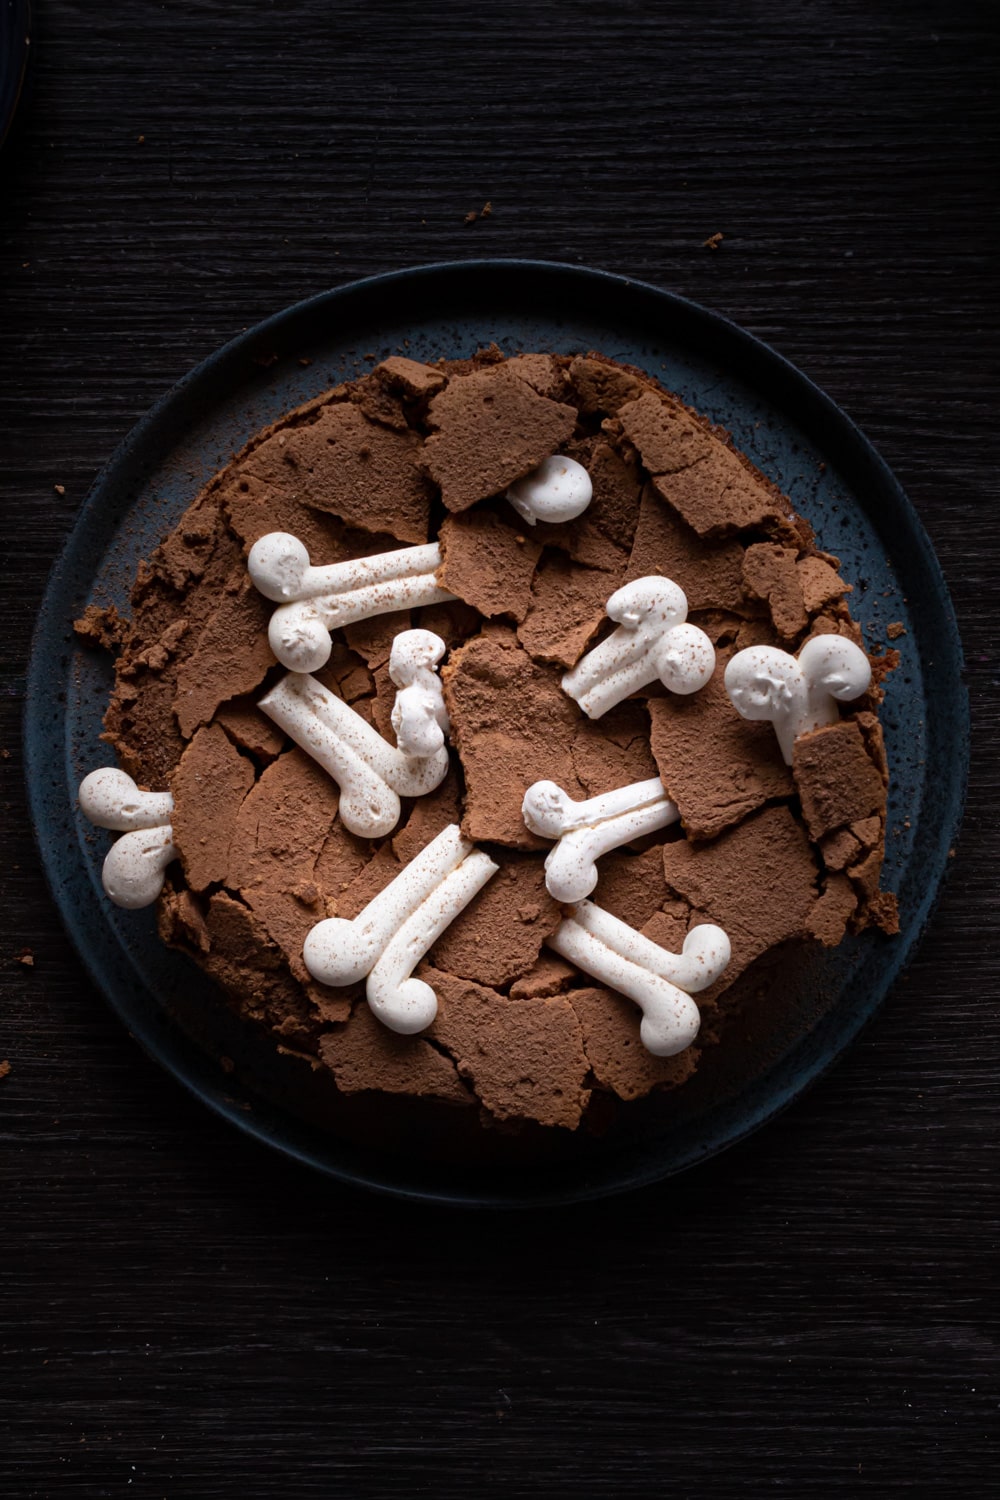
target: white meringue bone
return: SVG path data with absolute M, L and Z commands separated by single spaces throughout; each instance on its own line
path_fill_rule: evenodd
M 815 636 L 803 645 L 796 658 L 774 646 L 753 646 L 740 651 L 727 663 L 724 680 L 727 693 L 736 711 L 748 721 L 771 720 L 786 764 L 792 764 L 794 742 L 798 736 L 839 721 L 838 702 L 849 702 L 861 696 L 871 683 L 871 665 L 865 652 L 851 640 L 837 634 Z
M 373 1014 L 392 1030 L 404 1034 L 413 1034 L 423 1030 L 433 1022 L 438 1006 L 434 989 L 423 980 L 412 977 L 412 971 L 450 924 L 500 868 L 486 853 L 476 850 L 465 857 L 460 865 L 449 873 L 394 935 L 367 977 L 366 997 Z
M 642 965 L 689 994 L 699 993 L 715 982 L 725 970 L 731 958 L 731 942 L 722 928 L 712 923 L 700 923 L 687 934 L 680 954 L 672 953 L 594 903 L 587 901 L 578 904 L 574 917 L 578 924 L 624 958 Z
M 713 675 L 716 653 L 706 633 L 686 622 L 688 600 L 679 586 L 669 579 L 653 575 L 628 582 L 609 597 L 606 607 L 607 616 L 618 623 L 618 629 L 588 653 L 562 679 L 562 686 L 590 718 L 598 718 L 636 690 L 658 679 L 672 692 L 685 695 L 698 691 Z
M 591 502 L 593 490 L 589 472 L 577 461 L 561 455 L 551 455 L 539 467 L 507 489 L 506 498 L 519 515 L 531 526 L 539 522 L 562 523 L 575 519 L 584 512 Z
M 315 672 L 328 661 L 331 649 L 330 630 L 368 618 L 404 609 L 453 600 L 456 596 L 438 585 L 435 574 L 443 562 L 439 545 L 435 542 L 318 567 L 312 566 L 305 545 L 291 533 L 273 532 L 261 537 L 252 547 L 247 561 L 251 579 L 262 594 L 280 605 L 269 621 L 269 644 L 279 662 L 294 672 Z
M 730 941 L 722 929 L 712 924 L 701 924 L 686 935 L 681 954 L 672 954 L 592 902 L 582 901 L 546 941 L 548 946 L 592 977 L 632 999 L 644 1013 L 639 1037 L 649 1052 L 657 1056 L 673 1056 L 692 1043 L 700 1026 L 699 1011 L 690 995 L 708 987 L 723 972 L 731 956 Z
M 79 805 L 86 817 L 98 827 L 123 831 L 125 835 L 114 842 L 105 859 L 102 869 L 102 882 L 105 892 L 115 905 L 128 909 L 139 909 L 153 904 L 162 889 L 166 867 L 176 856 L 171 823 L 173 798 L 170 792 L 156 793 L 140 791 L 133 779 L 117 767 L 102 767 L 88 774 L 81 783 L 78 794 Z
M 415 797 L 428 794 L 443 782 L 449 767 L 448 750 L 443 746 L 427 757 L 413 757 L 388 744 L 362 717 L 316 679 L 306 674 L 288 673 L 258 703 L 258 707 L 329 773 L 340 789 L 339 814 L 346 828 L 361 837 L 374 838 L 389 833 L 400 817 L 400 796 Z
M 441 637 L 427 630 L 416 629 L 398 633 L 393 642 L 388 667 L 390 679 L 398 688 L 391 716 L 391 723 L 396 736 L 398 748 L 407 756 L 424 757 L 437 753 L 445 744 L 450 725 L 440 681 L 436 669 L 447 648 Z
M 595 888 L 598 880 L 597 860 L 612 849 L 678 821 L 679 810 L 668 797 L 659 778 L 650 778 L 586 800 L 574 801 L 553 781 L 538 781 L 527 789 L 521 808 L 525 823 L 533 833 L 558 840 L 545 861 L 546 887 L 555 900 L 569 904 L 581 901 Z
M 462 837 L 459 825 L 453 823 L 443 830 L 411 859 L 391 882 L 375 895 L 365 908 L 353 919 L 335 917 L 322 920 L 312 928 L 304 941 L 303 958 L 310 973 L 320 982 L 334 986 L 341 986 L 356 982 L 370 972 L 393 936 L 423 901 L 474 849 L 474 845 Z
M 143 792 L 127 773 L 117 767 L 101 767 L 89 773 L 80 784 L 78 795 L 80 808 L 88 819 L 98 827 L 122 831 L 160 827 L 170 823 L 173 811 L 173 798 L 170 792 Z
M 368 975 L 367 998 L 373 1013 L 391 1029 L 408 1035 L 424 1029 L 433 1021 L 438 1006 L 433 990 L 425 982 L 409 978 L 413 968 L 441 934 L 499 867 L 462 835 L 458 824 L 451 824 L 426 845 L 354 919 L 328 918 L 315 925 L 306 937 L 302 955 L 308 970 L 319 982 L 335 986 L 350 984 Z

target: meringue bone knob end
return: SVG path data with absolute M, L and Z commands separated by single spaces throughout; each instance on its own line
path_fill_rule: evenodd
M 736 654 L 727 664 L 724 680 L 727 693 L 736 711 L 747 721 L 768 720 L 772 722 L 785 763 L 792 764 L 795 739 L 839 720 L 838 702 L 851 702 L 866 692 L 871 682 L 871 665 L 865 652 L 850 639 L 836 634 L 815 636 L 803 645 L 797 658 L 774 646 L 752 646 Z
M 648 1008 L 640 1024 L 640 1040 L 645 1048 L 652 1056 L 661 1057 L 675 1056 L 691 1045 L 696 1038 L 700 1027 L 700 1013 L 694 1001 L 685 995 L 677 1003 L 675 1008 L 664 1007 L 657 1009 Z
M 120 831 L 154 828 L 169 823 L 173 810 L 173 798 L 169 792 L 156 793 L 140 791 L 135 782 L 125 771 L 115 767 L 101 767 L 89 773 L 79 785 L 78 799 L 81 810 L 94 826 Z
M 154 904 L 163 887 L 166 868 L 176 856 L 171 827 L 167 826 L 149 829 L 137 829 L 125 834 L 114 843 L 105 860 L 102 871 L 102 881 L 106 894 L 115 905 L 127 909 L 140 909 Z
M 551 455 L 538 468 L 508 488 L 506 498 L 519 515 L 532 527 L 540 520 L 551 523 L 569 522 L 582 514 L 590 504 L 593 493 L 592 482 L 586 469 L 575 460 L 559 455 Z
M 253 545 L 248 556 L 247 565 L 252 580 L 259 592 L 272 601 L 282 603 L 301 597 L 312 569 L 308 551 L 299 538 L 290 533 L 274 532 L 260 537 Z
M 293 602 L 272 615 L 268 631 L 269 644 L 276 659 L 290 670 L 305 674 L 319 671 L 329 659 L 332 648 L 330 632 L 313 602 L 307 600 Z
M 658 678 L 668 690 L 679 695 L 691 695 L 705 686 L 712 676 L 715 666 L 715 652 L 708 635 L 698 627 L 685 622 L 674 627 L 663 636 L 655 653 Z

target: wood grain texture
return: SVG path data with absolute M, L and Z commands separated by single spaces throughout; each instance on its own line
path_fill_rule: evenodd
M 417 6 L 400 0 L 50 2 L 36 7 L 33 90 L 0 159 L 0 467 L 11 546 L 2 570 L 0 813 L 3 819 L 0 1080 L 0 1494 L 10 1497 L 646 1496 L 988 1495 L 998 1453 L 998 908 L 996 883 L 998 556 L 996 408 L 996 6 L 971 0 L 796 0 L 691 6 L 630 0 Z M 300 297 L 373 271 L 479 253 L 575 260 L 646 278 L 708 303 L 775 344 L 847 407 L 897 471 L 936 543 L 965 633 L 977 735 L 969 815 L 952 877 L 917 961 L 849 1058 L 778 1123 L 703 1171 L 622 1203 L 497 1221 L 383 1203 L 293 1171 L 209 1117 L 141 1056 L 89 986 L 54 917 L 27 828 L 17 740 L 26 648 L 47 571 L 99 466 L 154 398 L 232 333 Z M 464 224 L 489 199 L 492 216 Z

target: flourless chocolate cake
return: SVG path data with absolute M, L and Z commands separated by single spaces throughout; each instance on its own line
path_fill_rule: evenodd
M 196 498 L 169 536 L 137 571 L 129 620 L 92 608 L 76 628 L 96 645 L 119 648 L 105 737 L 140 789 L 172 795 L 165 881 L 158 902 L 161 937 L 207 971 L 241 1017 L 329 1078 L 342 1095 L 401 1095 L 436 1101 L 466 1121 L 575 1129 L 619 1102 L 686 1085 L 751 991 L 740 979 L 780 946 L 837 945 L 848 931 L 896 929 L 894 898 L 881 890 L 888 774 L 877 710 L 895 653 L 870 658 L 870 684 L 833 710 L 800 721 L 789 756 L 767 717 L 739 709 L 728 666 L 741 652 L 792 663 L 816 636 L 863 646 L 837 559 L 817 549 L 810 526 L 723 433 L 644 373 L 597 354 L 503 356 L 492 347 L 467 360 L 428 366 L 400 356 L 322 395 L 259 434 Z M 315 570 L 437 543 L 436 600 L 331 625 L 329 657 L 308 678 L 342 726 L 360 722 L 389 746 L 404 743 L 394 642 L 406 631 L 440 637 L 442 658 L 414 679 L 443 693 L 441 773 L 425 795 L 398 794 L 399 816 L 388 832 L 345 826 L 337 777 L 261 706 L 290 675 L 273 650 L 275 599 L 259 591 L 247 563 L 253 545 L 274 532 L 300 539 Z M 459 862 L 481 851 L 480 888 L 442 920 L 412 972 L 437 998 L 433 1021 L 415 1031 L 382 1010 L 364 976 L 328 984 L 309 962 L 308 936 L 329 919 L 372 924 L 371 903 L 455 825 Z M 672 580 L 686 599 L 686 624 L 715 663 L 700 686 L 673 689 L 666 668 L 594 714 L 570 691 L 593 649 L 634 628 L 628 584 Z M 581 827 L 607 829 L 607 795 L 621 788 L 653 820 L 603 849 L 585 909 L 609 914 L 613 964 L 598 978 L 561 934 L 580 912 L 551 889 L 553 837 L 530 826 L 525 795 L 539 783 L 553 784 Z M 729 962 L 706 986 L 686 985 L 697 1007 L 694 1039 L 649 1047 L 642 1001 L 607 979 L 682 953 L 695 931 L 723 929 Z M 572 520 L 533 519 L 507 498 L 556 454 L 585 470 L 593 496 Z

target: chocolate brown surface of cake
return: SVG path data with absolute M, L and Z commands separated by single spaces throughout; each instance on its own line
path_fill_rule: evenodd
M 874 659 L 871 689 L 841 710 L 840 721 L 799 738 L 789 767 L 769 724 L 742 720 L 722 686 L 726 661 L 748 644 L 794 652 L 814 634 L 841 634 L 861 645 L 837 561 L 817 548 L 809 525 L 721 432 L 644 374 L 597 355 L 503 357 L 493 348 L 464 361 L 431 366 L 396 357 L 263 430 L 198 496 L 136 577 L 129 622 L 89 610 L 80 635 L 119 652 L 104 734 L 140 787 L 173 793 L 176 859 L 159 902 L 160 935 L 206 970 L 244 1021 L 303 1057 L 343 1095 L 408 1096 L 454 1110 L 466 1129 L 606 1125 L 608 1105 L 687 1085 L 737 1005 L 768 1003 L 742 976 L 786 945 L 836 945 L 847 931 L 894 930 L 894 901 L 878 888 L 884 849 L 888 774 L 877 712 L 890 656 Z M 284 672 L 267 643 L 272 606 L 249 581 L 246 557 L 254 541 L 275 530 L 299 536 L 316 566 L 439 540 L 438 581 L 455 599 L 338 628 L 319 681 L 393 744 L 389 651 L 395 634 L 416 625 L 440 634 L 449 651 L 441 673 L 450 724 L 450 772 L 433 793 L 404 801 L 397 827 L 381 839 L 360 838 L 341 822 L 337 784 L 257 708 Z M 580 800 L 656 775 L 680 812 L 679 823 L 602 858 L 595 902 L 672 952 L 700 922 L 722 925 L 733 945 L 726 973 L 697 997 L 702 1019 L 698 1041 L 676 1057 L 654 1057 L 640 1044 L 638 1008 L 544 946 L 565 914 L 546 888 L 544 863 L 551 844 L 525 826 L 521 802 L 529 785 L 544 778 Z M 438 993 L 438 1017 L 423 1035 L 400 1036 L 375 1021 L 361 982 L 338 988 L 317 982 L 303 963 L 304 937 L 324 917 L 354 918 L 434 836 L 453 822 L 497 863 L 497 873 L 439 937 L 418 969 Z M 612 629 L 604 605 L 623 582 L 659 574 L 676 582 L 716 651 L 716 671 L 702 691 L 680 698 L 655 683 L 591 720 L 561 686 L 561 676 Z M 503 494 L 555 451 L 577 459 L 590 472 L 594 499 L 576 521 L 526 525 Z

